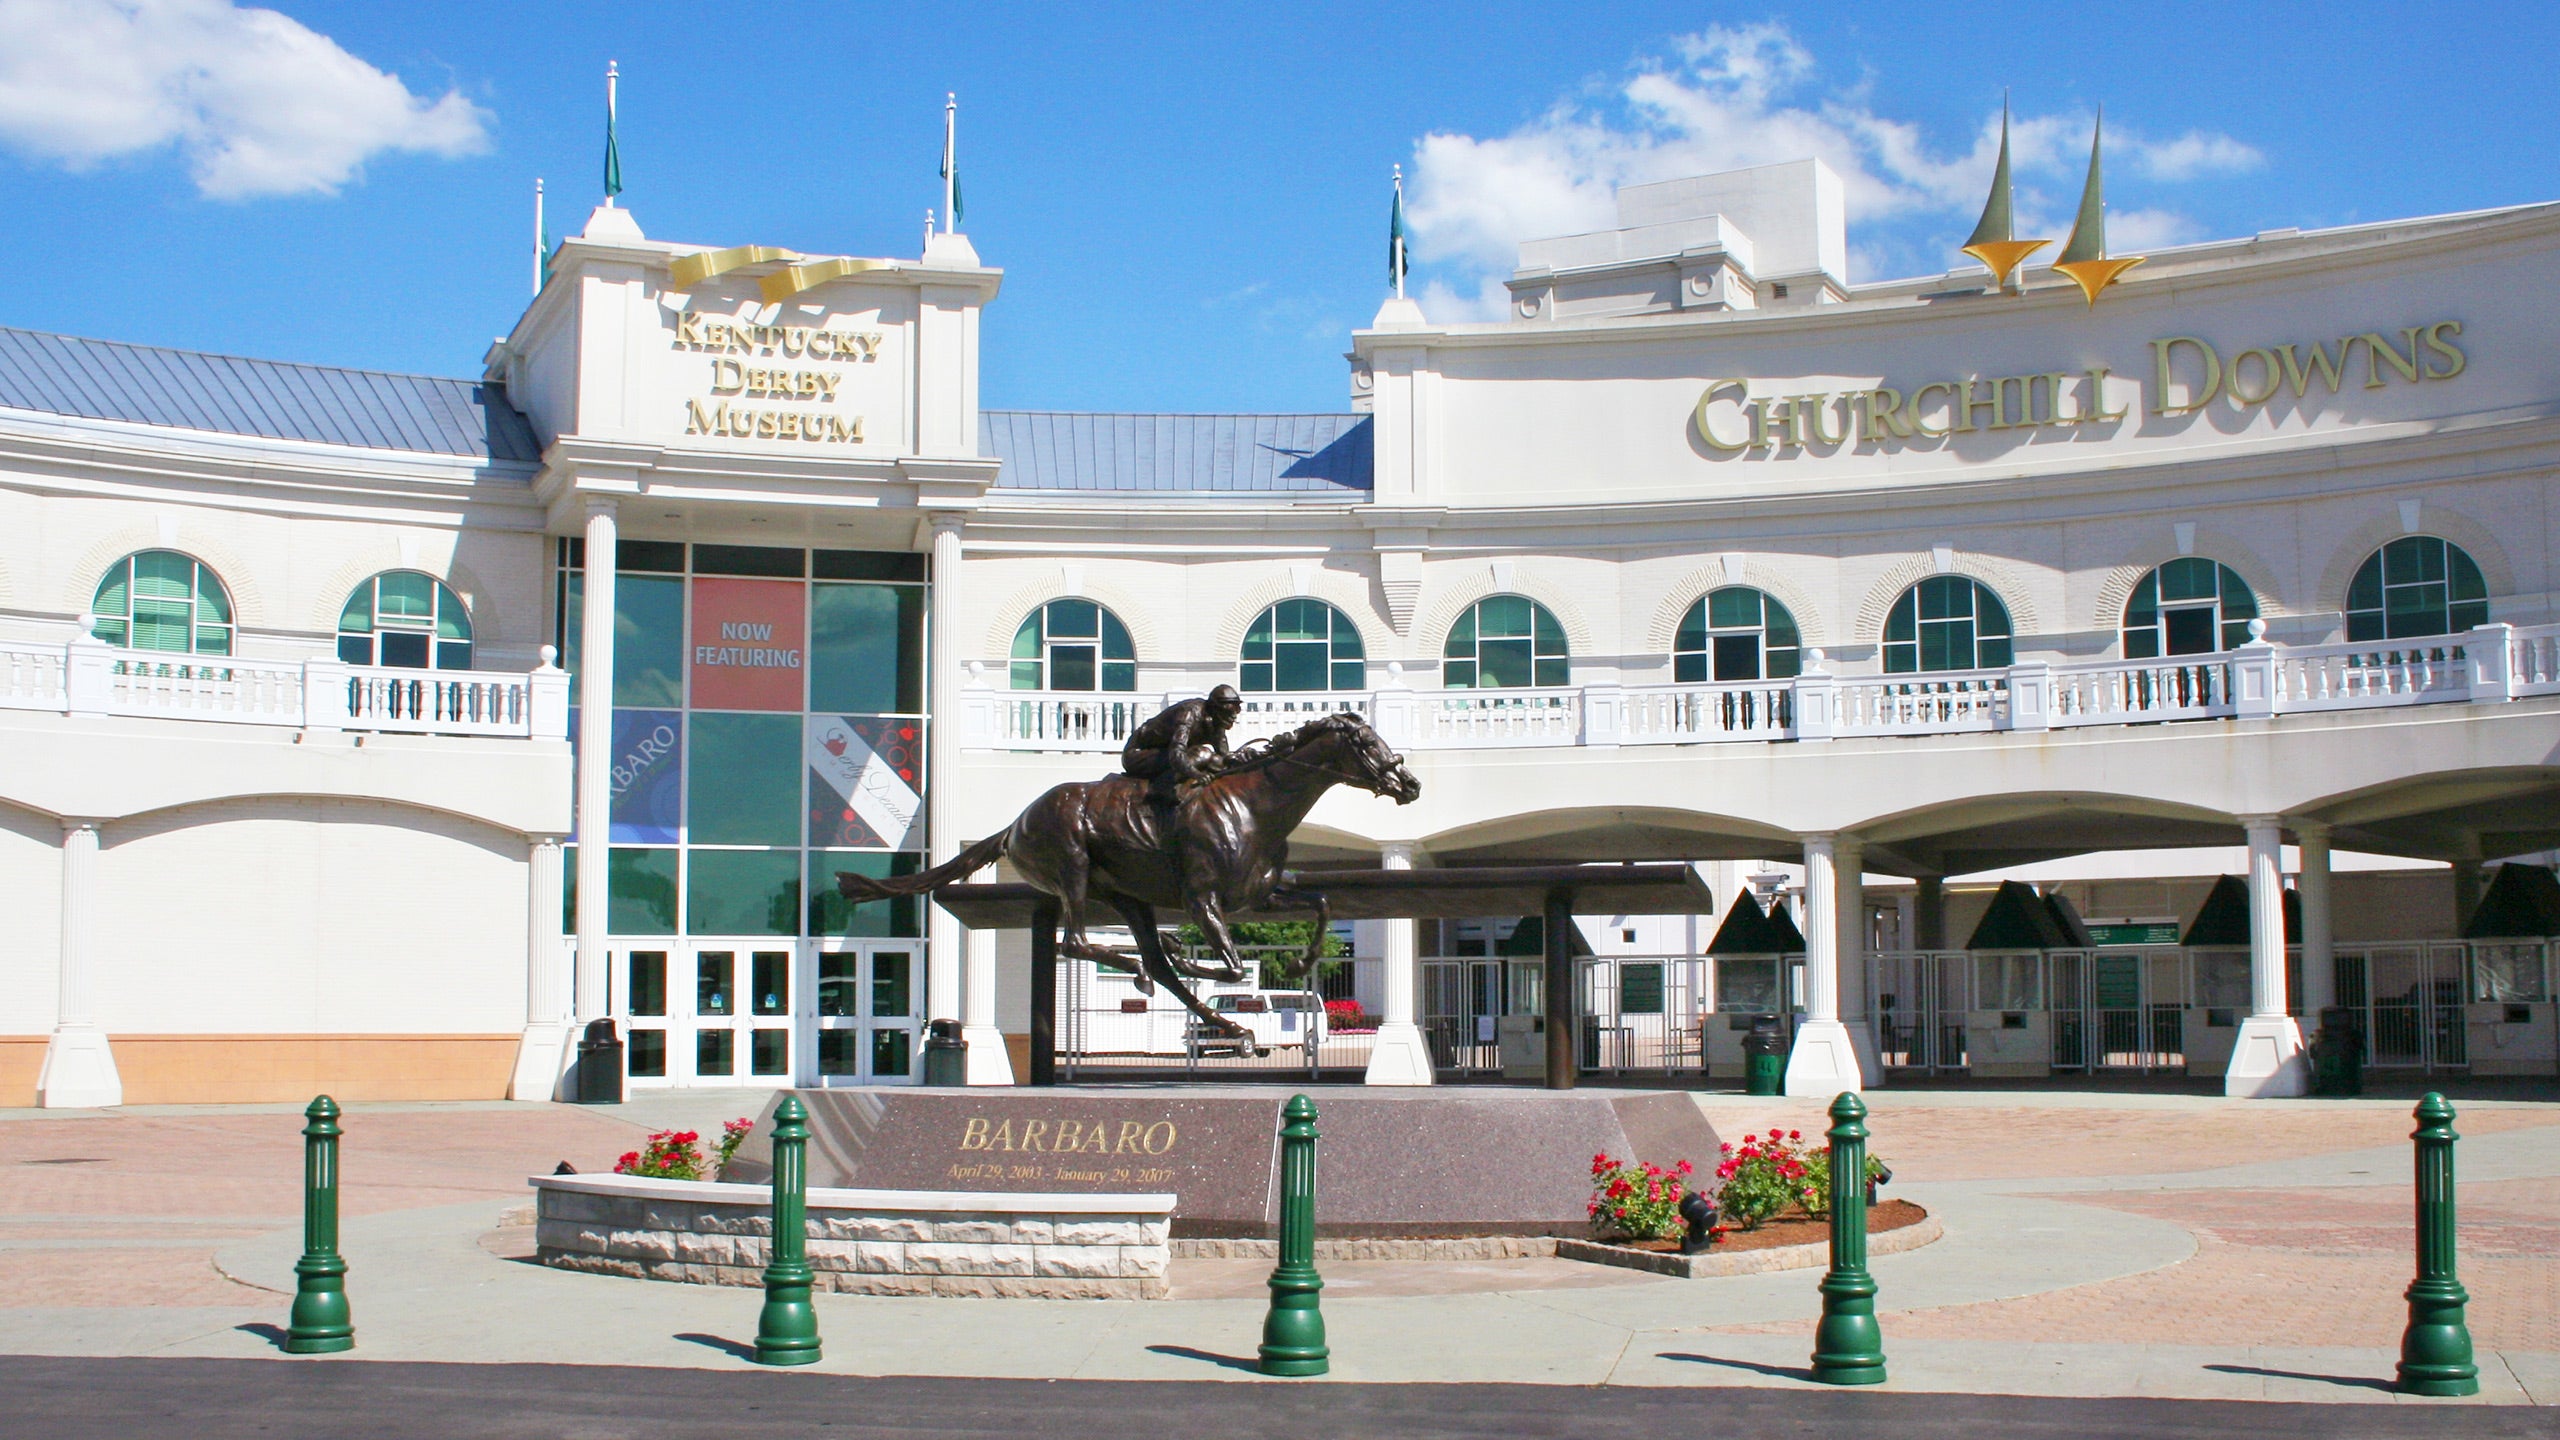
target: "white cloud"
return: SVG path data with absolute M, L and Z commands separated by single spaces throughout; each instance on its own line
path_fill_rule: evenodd
M 0 0 L 0 146 L 77 170 L 174 146 L 186 156 L 201 194 L 227 200 L 338 190 L 375 154 L 398 151 L 454 157 L 484 150 L 491 116 L 455 91 L 428 100 L 304 25 L 273 10 L 239 8 L 228 0 Z
M 1423 291 L 1427 314 L 1498 316 L 1505 298 L 1498 281 L 1514 267 L 1520 241 L 1612 227 L 1616 186 L 1814 157 L 1823 159 L 1844 181 L 1858 279 L 1895 265 L 1905 274 L 1937 271 L 1954 243 L 1941 232 L 1968 228 L 1984 197 L 1998 148 L 1999 111 L 1989 108 L 1957 150 L 1934 147 L 1915 122 L 1877 113 L 1860 90 L 1821 90 L 1815 57 L 1781 24 L 1710 28 L 1677 39 L 1622 80 L 1568 97 L 1508 134 L 1487 138 L 1436 132 L 1417 141 L 1408 199 L 1418 260 L 1432 271 Z M 2084 114 L 2020 114 L 2011 121 L 2012 162 L 2024 208 L 2071 213 L 2085 168 L 2091 118 Z M 2106 146 L 2111 163 L 2147 181 L 2169 183 L 2253 169 L 2264 163 L 2259 151 L 2227 135 L 2195 131 L 2161 142 L 2110 122 Z M 2170 210 L 2115 211 L 2109 227 L 2129 244 L 2192 237 L 2193 225 Z

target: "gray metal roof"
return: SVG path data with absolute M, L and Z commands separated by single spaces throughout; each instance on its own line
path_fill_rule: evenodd
M 1372 488 L 1372 429 L 1368 416 L 1355 414 L 1213 415 L 982 411 L 980 452 L 1004 462 L 997 484 L 1004 489 L 1115 492 L 1239 492 L 1359 498 Z
M 229 434 L 514 462 L 538 463 L 541 449 L 525 419 L 509 403 L 499 387 L 472 381 L 278 362 L 122 343 L 0 327 L 0 407 Z

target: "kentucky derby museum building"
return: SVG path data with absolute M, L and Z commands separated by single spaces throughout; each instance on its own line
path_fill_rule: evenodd
M 909 1082 L 930 1018 L 962 1020 L 973 1083 L 1011 1083 L 1029 1026 L 1026 937 L 966 930 L 930 904 L 838 900 L 834 873 L 905 874 L 1001 827 L 1046 786 L 1110 769 L 1131 726 L 1222 681 L 1246 693 L 1239 738 L 1348 709 L 1404 752 L 1424 791 L 1409 807 L 1338 789 L 1298 834 L 1303 865 L 1431 867 L 1676 858 L 1701 865 L 1719 913 L 1668 920 L 1583 915 L 1584 1068 L 1730 1075 L 1748 1018 L 1775 1012 L 1793 1035 L 1788 1085 L 1808 1094 L 1917 1074 L 2159 1073 L 2295 1094 L 2324 1008 L 2349 1007 L 2374 1065 L 2551 1075 L 2557 891 L 2529 861 L 2560 842 L 2560 616 L 2553 613 L 2560 399 L 2560 205 L 2196 244 L 2092 284 L 2081 262 L 1850 284 L 1839 181 L 1811 161 L 1621 190 L 1618 229 L 1524 244 L 1503 321 L 1443 326 L 1399 298 L 1353 337 L 1344 414 L 1176 415 L 980 411 L 979 318 L 1002 276 L 948 232 L 913 259 L 854 259 L 647 239 L 629 210 L 598 209 L 474 380 L 366 373 L 0 329 L 0 887 L 15 903 L 0 954 L 0 1105 L 554 1094 L 589 1019 L 616 1021 L 633 1086 Z M 1359 923 L 1356 998 L 1378 1016 L 1368 1078 L 1413 1084 L 1475 1072 L 1494 1021 L 1531 1008 L 1508 982 L 1508 917 Z

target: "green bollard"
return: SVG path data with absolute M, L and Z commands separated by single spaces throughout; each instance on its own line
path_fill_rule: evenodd
M 1865 1204 L 1866 1108 L 1854 1092 L 1842 1092 L 1830 1106 L 1829 1155 L 1830 1211 L 1830 1267 L 1818 1286 L 1823 1298 L 1812 1357 L 1811 1379 L 1837 1385 L 1881 1384 L 1887 1377 L 1873 1301 L 1878 1288 L 1867 1269 L 1867 1217 Z
M 805 1151 L 809 1133 L 806 1107 L 795 1095 L 786 1095 L 777 1107 L 772 1135 L 771 1224 L 768 1264 L 762 1277 L 766 1295 L 760 1314 L 753 1359 L 759 1364 L 781 1366 L 807 1365 L 821 1359 L 821 1344 L 811 1296 L 813 1275 L 806 1259 Z
M 2479 1393 L 2478 1370 L 2465 1316 L 2468 1294 L 2456 1277 L 2456 1226 L 2453 1109 L 2439 1093 L 2428 1093 L 2415 1109 L 2416 1252 L 2417 1275 L 2404 1294 L 2410 1310 L 2397 1369 L 2399 1391 L 2422 1396 L 2467 1396 Z
M 354 1346 L 351 1316 L 343 1279 L 348 1267 L 338 1251 L 338 1176 L 339 1108 L 331 1098 L 322 1094 L 307 1106 L 304 1217 L 305 1249 L 294 1268 L 299 1281 L 282 1349 L 291 1354 L 321 1354 L 348 1351 Z
M 1329 1350 L 1318 1296 L 1324 1285 L 1313 1263 L 1317 1107 L 1302 1093 L 1286 1102 L 1281 1131 L 1281 1181 L 1279 1258 L 1268 1282 L 1271 1296 L 1259 1352 L 1261 1374 L 1297 1378 L 1329 1372 Z

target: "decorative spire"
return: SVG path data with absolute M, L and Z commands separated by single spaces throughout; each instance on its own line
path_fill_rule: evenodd
M 2091 154 L 2087 176 L 2074 227 L 2053 267 L 2080 285 L 2091 307 L 2099 294 L 2113 284 L 2129 269 L 2143 262 L 2145 257 L 2108 258 L 2106 251 L 2101 154 L 2102 108 L 2093 127 Z
M 1400 163 L 1394 167 L 1394 196 L 1391 207 L 1390 246 L 1390 277 L 1396 299 L 1403 299 L 1406 274 L 1409 268 L 1408 239 L 1402 204 L 1403 187 Z
M 1989 195 L 1976 229 L 1960 251 L 1982 262 L 1993 274 L 1995 287 L 2009 288 L 2020 265 L 2035 251 L 2051 243 L 2047 240 L 2020 240 L 2013 238 L 2013 198 L 2010 157 L 2008 100 L 2004 91 L 1999 152 Z
M 607 79 L 608 87 L 607 129 L 603 173 L 605 205 L 610 208 L 624 188 L 618 150 L 618 62 L 609 61 Z

